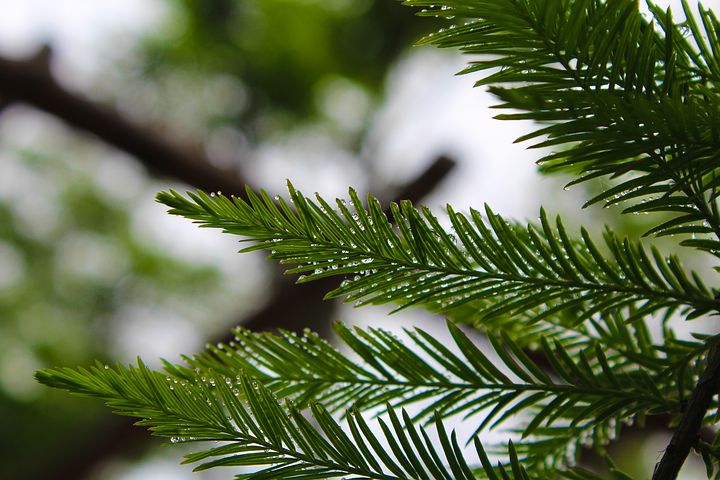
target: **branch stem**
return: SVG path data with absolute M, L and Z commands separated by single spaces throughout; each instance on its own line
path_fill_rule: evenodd
M 696 445 L 703 420 L 714 396 L 720 388 L 720 346 L 714 345 L 710 352 L 708 363 L 703 373 L 696 384 L 680 422 L 671 439 L 660 461 L 656 465 L 652 480 L 675 480 L 692 447 Z

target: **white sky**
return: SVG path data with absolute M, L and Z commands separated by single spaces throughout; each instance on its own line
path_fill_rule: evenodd
M 128 38 L 147 31 L 161 17 L 164 10 L 164 2 L 157 0 L 105 0 L 99 1 L 85 0 L 0 0 L 0 52 L 4 54 L 28 55 L 44 42 L 50 42 L 57 48 L 62 60 L 77 63 L 95 63 L 97 54 L 106 54 L 107 38 L 120 36 Z

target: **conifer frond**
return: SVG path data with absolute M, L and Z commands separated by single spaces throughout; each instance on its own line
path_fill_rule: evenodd
M 512 108 L 523 112 L 497 116 L 502 119 L 532 119 L 547 125 L 517 140 L 543 138 L 532 147 L 553 147 L 559 149 L 539 160 L 546 171 L 569 170 L 580 175 L 571 184 L 606 176 L 619 182 L 587 203 L 603 202 L 607 206 L 624 203 L 626 213 L 669 212 L 674 217 L 647 233 L 665 235 L 690 233 L 702 237 L 689 239 L 682 243 L 720 255 L 720 242 L 705 236 L 710 233 L 720 236 L 720 216 L 717 205 L 719 179 L 720 121 L 718 83 L 720 79 L 720 24 L 713 13 L 700 7 L 699 19 L 684 2 L 685 23 L 675 23 L 670 11 L 649 3 L 654 19 L 643 18 L 636 0 L 597 1 L 593 0 L 446 0 L 439 2 L 424 0 L 408 0 L 406 4 L 426 8 L 423 14 L 444 17 L 458 24 L 424 40 L 442 47 L 458 47 L 475 58 L 464 72 L 489 72 L 477 84 L 488 85 L 501 100 L 500 108 Z
M 252 333 L 239 327 L 236 331 L 236 343 L 208 347 L 205 353 L 186 359 L 187 366 L 166 364 L 166 372 L 175 377 L 191 381 L 200 372 L 216 372 L 230 378 L 241 371 L 262 383 L 277 396 L 289 398 L 300 407 L 317 401 L 333 412 L 341 412 L 353 405 L 361 411 L 387 405 L 397 409 L 422 401 L 421 407 L 413 415 L 413 421 L 427 421 L 434 415 L 445 417 L 463 414 L 465 423 L 475 425 L 478 433 L 484 429 L 501 426 L 509 419 L 526 414 L 529 422 L 518 432 L 528 439 L 518 443 L 523 461 L 534 466 L 556 468 L 574 460 L 575 454 L 590 437 L 599 445 L 617 436 L 622 422 L 632 422 L 649 412 L 671 414 L 679 411 L 679 400 L 692 385 L 678 386 L 675 375 L 667 375 L 666 366 L 676 359 L 670 356 L 640 363 L 597 345 L 588 349 L 571 352 L 559 345 L 544 341 L 542 352 L 551 361 L 549 365 L 538 365 L 506 334 L 490 342 L 498 359 L 491 359 L 451 323 L 447 323 L 456 345 L 445 345 L 420 329 L 406 331 L 410 341 L 402 341 L 381 329 L 351 330 L 339 323 L 335 328 L 340 338 L 363 362 L 353 361 L 313 333 L 308 332 L 303 336 L 287 332 L 280 334 Z M 685 364 L 685 377 L 697 372 L 696 364 Z
M 478 211 L 472 210 L 469 217 L 446 208 L 453 231 L 446 231 L 427 208 L 414 209 L 409 202 L 390 205 L 396 229 L 389 222 L 377 200 L 369 195 L 367 209 L 351 188 L 351 208 L 339 199 L 335 210 L 318 195 L 317 203 L 289 186 L 291 205 L 278 196 L 274 202 L 263 191 L 258 195 L 248 189 L 248 201 L 235 197 L 189 193 L 187 198 L 175 192 L 160 192 L 157 200 L 171 207 L 171 213 L 187 217 L 206 227 L 220 228 L 255 244 L 243 250 L 269 249 L 271 258 L 298 265 L 287 272 L 302 274 L 299 281 L 309 281 L 330 276 L 344 277 L 341 286 L 329 293 L 327 297 L 344 297 L 359 304 L 395 302 L 402 308 L 416 304 L 445 311 L 471 301 L 480 301 L 482 307 L 477 313 L 478 321 L 500 315 L 514 315 L 540 309 L 535 321 L 550 318 L 563 311 L 572 310 L 578 324 L 598 314 L 611 314 L 625 307 L 634 307 L 637 318 L 657 312 L 678 312 L 693 318 L 717 308 L 719 302 L 696 274 L 688 275 L 674 256 L 664 257 L 654 248 L 649 252 L 638 242 L 617 239 L 609 230 L 604 235 L 605 256 L 583 228 L 580 239 L 572 239 L 558 217 L 554 225 L 542 210 L 539 225 L 524 226 L 508 222 L 487 207 L 485 219 Z
M 578 356 L 557 344 L 544 343 L 544 354 L 557 360 L 545 369 L 527 356 L 517 344 L 506 335 L 490 342 L 500 360 L 492 360 L 453 324 L 448 322 L 455 346 L 446 346 L 421 329 L 406 331 L 410 341 L 404 342 L 382 329 L 351 330 L 339 323 L 334 326 L 340 338 L 364 363 L 353 362 L 315 334 L 307 332 L 302 336 L 287 332 L 281 334 L 253 333 L 241 328 L 236 329 L 236 344 L 210 346 L 205 353 L 186 359 L 187 367 L 166 364 L 167 372 L 179 378 L 191 379 L 196 376 L 195 370 L 217 372 L 230 378 L 241 371 L 262 383 L 279 397 L 290 397 L 298 407 L 317 401 L 332 411 L 343 411 L 353 405 L 364 410 L 387 404 L 396 408 L 423 401 L 422 409 L 414 415 L 414 420 L 428 420 L 433 414 L 444 416 L 462 414 L 468 419 L 484 412 L 482 420 L 476 418 L 478 429 L 500 426 L 508 414 L 499 409 L 486 413 L 487 407 L 500 399 L 506 408 L 516 404 L 542 412 L 536 422 L 570 421 L 586 429 L 594 429 L 592 412 L 609 406 L 602 397 L 612 397 L 626 417 L 648 410 L 671 412 L 677 404 L 662 398 L 660 390 L 673 396 L 676 390 L 673 377 L 653 379 L 651 390 L 643 386 L 662 369 L 653 371 L 635 363 L 617 364 L 598 348 Z M 538 422 L 522 432 L 528 436 L 544 424 Z M 580 406 L 587 409 L 589 416 L 579 416 Z M 613 377 L 605 376 L 612 365 Z
M 454 432 L 448 433 L 439 417 L 433 421 L 439 441 L 433 441 L 424 428 L 414 425 L 407 412 L 387 408 L 388 421 L 378 420 L 383 434 L 375 434 L 362 416 L 353 408 L 346 414 L 347 428 L 343 429 L 319 403 L 310 405 L 315 426 L 288 400 L 283 407 L 263 385 L 242 375 L 238 380 L 203 371 L 203 377 L 189 381 L 168 377 L 163 373 L 149 370 L 140 360 L 137 367 L 108 367 L 100 365 L 87 369 L 57 369 L 38 372 L 36 376 L 43 383 L 82 395 L 102 398 L 118 414 L 142 418 L 137 424 L 148 427 L 154 435 L 170 438 L 172 443 L 214 442 L 210 448 L 186 455 L 185 463 L 200 463 L 194 470 L 202 470 L 219 466 L 261 467 L 258 471 L 236 474 L 237 479 L 296 479 L 343 478 L 391 480 L 409 479 L 472 480 L 476 477 L 467 462 Z M 476 451 L 489 478 L 498 478 L 494 472 L 501 470 L 491 465 L 479 441 L 475 438 Z M 515 458 L 509 470 L 502 478 L 531 479 Z
M 456 327 L 448 323 L 458 355 L 419 328 L 409 333 L 411 344 L 405 345 L 383 329 L 351 330 L 338 324 L 337 331 L 342 339 L 365 363 L 352 362 L 314 334 L 254 334 L 239 328 L 237 345 L 212 347 L 207 353 L 186 359 L 187 365 L 166 364 L 166 373 L 150 371 L 139 361 L 138 367 L 59 369 L 40 371 L 36 377 L 45 384 L 87 396 L 103 397 L 117 413 L 144 418 L 139 424 L 149 426 L 155 434 L 173 438 L 175 442 L 216 441 L 224 445 L 188 456 L 188 463 L 221 456 L 197 468 L 224 465 L 271 465 L 272 472 L 314 475 L 366 475 L 371 478 L 394 478 L 404 470 L 412 478 L 427 478 L 418 472 L 442 467 L 415 464 L 407 438 L 416 439 L 425 434 L 413 422 L 435 423 L 443 438 L 442 418 L 461 413 L 476 422 L 477 431 L 499 425 L 523 410 L 534 414 L 521 433 L 526 438 L 514 456 L 534 468 L 562 469 L 578 444 L 590 436 L 600 445 L 614 436 L 620 421 L 650 413 L 669 413 L 680 409 L 673 383 L 651 378 L 643 368 L 609 367 L 601 348 L 582 356 L 582 362 L 575 362 L 561 346 L 546 343 L 543 350 L 553 361 L 550 370 L 543 370 L 506 336 L 491 343 L 500 361 L 490 359 Z M 358 412 L 383 405 L 393 424 L 382 428 L 397 460 L 382 457 Z M 306 424 L 299 410 L 309 406 L 325 435 L 324 440 Z M 353 437 L 352 442 L 329 415 L 331 411 L 345 412 Z M 401 423 L 395 411 L 419 400 L 428 402 L 413 418 L 403 410 Z M 454 435 L 443 448 L 444 453 L 457 452 Z M 446 458 L 453 472 L 463 459 Z M 282 411 L 275 398 L 283 396 L 288 410 Z M 420 457 L 437 457 L 437 453 L 416 451 Z M 415 444 L 413 448 L 432 448 L 432 444 Z M 372 458 L 379 458 L 384 465 L 372 464 Z

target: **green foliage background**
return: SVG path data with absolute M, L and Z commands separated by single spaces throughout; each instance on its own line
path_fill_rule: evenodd
M 69 164 L 49 153 L 17 151 L 7 159 L 41 185 L 51 185 L 52 189 L 32 193 L 53 206 L 49 218 L 36 210 L 34 217 L 22 208 L 22 199 L 3 199 L 0 203 L 0 240 L 16 257 L 20 266 L 17 281 L 3 287 L 0 297 L 2 351 L 3 387 L 0 391 L 0 414 L 5 421 L 1 441 L 5 461 L 0 472 L 8 479 L 24 474 L 30 476 L 39 450 L 50 463 L 63 457 L 64 449 L 57 436 L 85 437 L 90 426 L 101 417 L 99 409 L 29 386 L 17 377 L 38 366 L 72 361 L 87 362 L 94 358 L 108 359 L 115 348 L 111 337 L 112 323 L 129 307 L 142 304 L 160 310 L 169 309 L 179 316 L 184 297 L 191 295 L 201 302 L 212 302 L 212 296 L 198 296 L 201 291 L 223 291 L 220 275 L 212 267 L 195 265 L 171 256 L 150 245 L 132 229 L 129 205 L 118 204 L 104 194 L 87 171 Z M 94 249 L 100 249 L 97 259 L 88 259 Z

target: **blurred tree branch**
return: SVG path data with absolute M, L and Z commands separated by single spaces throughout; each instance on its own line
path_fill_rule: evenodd
M 0 56 L 0 106 L 15 102 L 22 102 L 52 115 L 69 125 L 92 134 L 106 143 L 132 155 L 154 174 L 175 178 L 195 187 L 213 191 L 220 190 L 229 194 L 244 195 L 244 187 L 248 182 L 239 171 L 221 170 L 210 162 L 203 155 L 177 147 L 149 130 L 132 122 L 110 107 L 92 101 L 63 87 L 51 74 L 50 68 L 51 48 L 46 46 L 33 56 L 22 60 L 13 60 Z

